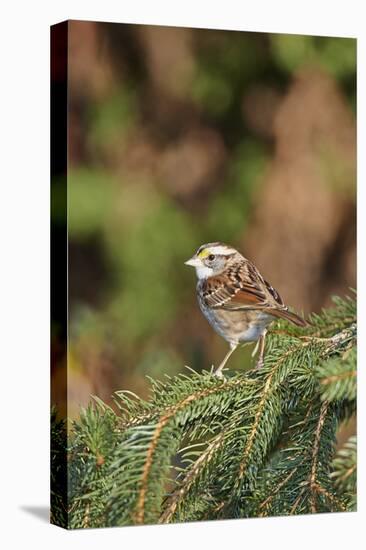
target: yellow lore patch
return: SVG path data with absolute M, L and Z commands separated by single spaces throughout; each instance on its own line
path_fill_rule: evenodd
M 199 258 L 203 259 L 209 256 L 211 252 L 210 253 L 210 249 L 203 249 L 203 251 L 202 249 L 198 255 Z

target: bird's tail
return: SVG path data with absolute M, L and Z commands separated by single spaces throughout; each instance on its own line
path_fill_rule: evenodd
M 289 311 L 285 309 L 281 310 L 282 309 L 274 309 L 269 311 L 270 314 L 276 317 L 281 318 L 282 318 L 289 321 L 298 326 L 304 327 L 309 325 L 309 322 L 306 321 L 301 317 L 295 313 Z

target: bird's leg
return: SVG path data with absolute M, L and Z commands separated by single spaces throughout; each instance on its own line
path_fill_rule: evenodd
M 216 370 L 214 371 L 214 375 L 218 376 L 219 377 L 223 377 L 222 371 L 227 361 L 233 352 L 234 352 L 238 345 L 238 343 L 231 343 L 230 346 L 230 348 L 228 352 L 225 356 L 223 360 Z
M 263 359 L 264 359 L 265 338 L 266 336 L 267 330 L 265 330 L 260 337 L 257 344 L 256 349 L 258 346 L 259 350 L 259 356 L 256 364 L 256 368 L 258 369 L 262 367 L 264 363 Z
M 256 354 L 258 350 L 260 339 L 260 337 L 257 341 L 255 346 L 252 352 L 251 357 L 254 357 Z

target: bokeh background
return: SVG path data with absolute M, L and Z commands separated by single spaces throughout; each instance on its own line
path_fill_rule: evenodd
M 184 364 L 200 371 L 220 362 L 228 347 L 212 330 L 200 313 L 195 297 L 195 272 L 183 264 L 202 243 L 219 240 L 233 244 L 252 260 L 290 306 L 307 314 L 330 305 L 332 294 L 344 295 L 356 286 L 356 142 L 355 121 L 356 99 L 356 40 L 350 39 L 73 21 L 69 23 L 69 141 L 68 145 L 69 315 L 68 415 L 76 416 L 94 393 L 109 403 L 113 391 L 126 388 L 146 398 L 148 391 L 148 376 L 160 378 L 186 370 Z M 243 369 L 250 365 L 250 347 L 237 351 L 230 360 L 230 368 Z M 64 364 L 61 360 L 54 373 L 62 380 Z

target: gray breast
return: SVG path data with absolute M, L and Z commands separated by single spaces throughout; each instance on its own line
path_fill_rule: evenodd
M 208 308 L 198 294 L 198 300 L 201 311 L 215 331 L 226 340 L 231 343 L 255 341 L 261 336 L 270 322 L 273 320 L 273 317 L 258 310 L 240 311 L 230 311 L 222 309 L 216 309 Z

